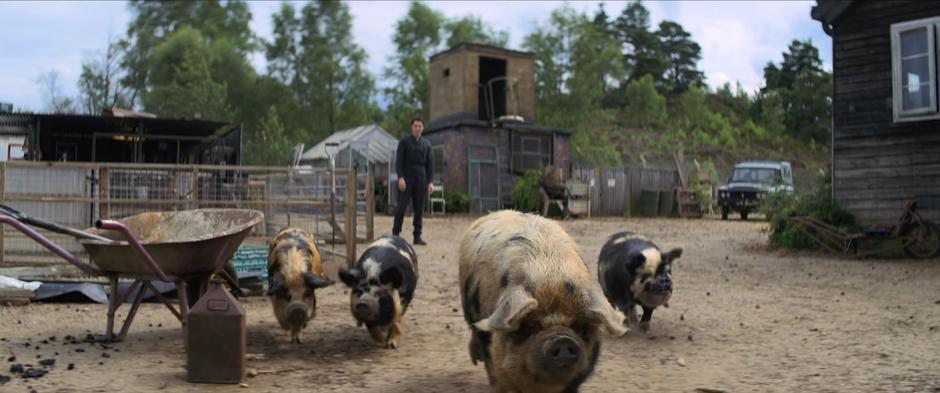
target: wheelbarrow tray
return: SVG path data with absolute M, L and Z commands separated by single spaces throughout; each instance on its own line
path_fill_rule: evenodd
M 263 220 L 263 214 L 258 211 L 242 209 L 197 209 L 193 210 L 143 213 L 117 220 L 125 225 L 166 274 L 182 277 L 210 274 L 219 270 L 233 255 L 254 226 Z M 121 234 L 111 231 L 93 229 L 89 231 L 114 240 L 109 242 L 93 240 L 83 240 L 79 242 L 91 256 L 92 263 L 102 270 L 126 276 L 149 277 L 154 276 L 140 254 L 128 244 Z

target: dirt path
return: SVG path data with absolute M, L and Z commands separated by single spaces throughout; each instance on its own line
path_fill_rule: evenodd
M 849 392 L 853 391 L 940 392 L 940 261 L 884 260 L 845 260 L 812 255 L 783 254 L 764 251 L 764 223 L 716 220 L 593 219 L 564 222 L 566 229 L 581 244 L 583 255 L 593 271 L 600 247 L 609 234 L 627 228 L 647 235 L 664 247 L 683 246 L 684 256 L 673 269 L 676 289 L 670 308 L 657 310 L 649 334 L 635 332 L 605 341 L 597 370 L 582 390 L 588 392 L 695 392 L 698 387 L 733 392 Z M 266 298 L 248 298 L 248 368 L 259 374 L 245 381 L 250 391 L 488 392 L 484 368 L 471 365 L 466 349 L 469 334 L 461 314 L 456 278 L 456 239 L 472 219 L 468 217 L 430 218 L 426 224 L 429 247 L 419 247 L 420 279 L 415 298 L 403 324 L 402 346 L 397 352 L 373 347 L 365 330 L 356 328 L 348 309 L 348 294 L 340 284 L 318 292 L 319 314 L 307 331 L 305 343 L 293 346 L 277 327 Z M 26 307 L 0 307 L 0 374 L 9 375 L 7 357 L 15 355 L 18 362 L 36 364 L 40 358 L 57 357 L 57 362 L 48 375 L 36 380 L 14 379 L 0 387 L 3 392 L 53 391 L 74 392 L 102 391 L 233 391 L 231 386 L 186 384 L 180 326 L 161 305 L 145 304 L 125 341 L 107 349 L 85 344 L 63 345 L 64 336 L 103 332 L 106 308 L 102 305 L 74 304 L 36 304 Z M 376 233 L 387 233 L 391 225 L 389 217 L 377 217 Z M 65 370 L 73 362 L 76 370 Z

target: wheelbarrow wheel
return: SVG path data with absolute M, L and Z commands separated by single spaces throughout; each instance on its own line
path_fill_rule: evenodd
M 925 259 L 940 256 L 940 229 L 927 223 L 913 223 L 908 225 L 904 232 L 904 250 L 907 255 L 913 258 Z

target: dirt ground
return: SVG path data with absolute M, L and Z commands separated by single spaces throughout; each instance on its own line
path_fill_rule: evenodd
M 820 255 L 776 253 L 765 249 L 764 222 L 608 218 L 564 221 L 565 228 L 581 244 L 583 256 L 593 272 L 599 250 L 609 233 L 628 228 L 653 238 L 662 248 L 682 246 L 685 254 L 673 269 L 675 291 L 670 308 L 656 310 L 649 333 L 631 332 L 622 337 L 607 337 L 595 374 L 581 389 L 587 392 L 694 392 L 698 391 L 751 392 L 940 392 L 940 261 L 838 259 Z M 340 284 L 318 292 L 319 314 L 306 331 L 304 344 L 290 345 L 287 334 L 278 328 L 266 298 L 247 298 L 248 370 L 258 375 L 245 379 L 244 391 L 487 392 L 485 369 L 471 364 L 466 348 L 470 332 L 462 319 L 457 282 L 456 240 L 473 218 L 456 216 L 426 219 L 428 247 L 418 247 L 420 277 L 415 299 L 405 318 L 401 349 L 388 351 L 372 344 L 365 330 L 356 327 L 348 309 L 348 291 Z M 0 374 L 9 375 L 7 356 L 17 356 L 16 362 L 36 364 L 40 358 L 56 357 L 57 362 L 44 378 L 27 380 L 16 378 L 0 387 L 3 392 L 53 391 L 72 392 L 145 391 L 233 391 L 232 385 L 195 385 L 185 382 L 185 357 L 180 326 L 161 304 L 145 304 L 125 341 L 103 349 L 100 345 L 63 343 L 64 337 L 104 332 L 105 305 L 60 303 L 0 308 Z M 388 233 L 392 222 L 388 217 L 377 217 L 376 233 Z

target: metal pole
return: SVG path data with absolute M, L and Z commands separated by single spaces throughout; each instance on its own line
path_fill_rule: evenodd
M 331 254 L 335 254 L 335 244 L 336 226 L 338 225 L 335 214 L 336 185 L 335 168 L 335 159 L 334 154 L 337 152 L 330 149 L 335 149 L 338 147 L 338 143 L 331 142 L 326 144 L 324 149 L 328 157 L 330 171 L 330 206 L 331 228 Z

